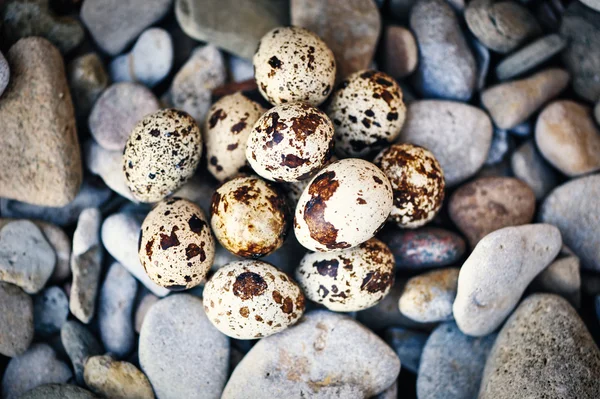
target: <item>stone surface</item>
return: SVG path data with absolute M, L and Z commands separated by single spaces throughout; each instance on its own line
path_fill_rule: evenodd
M 87 390 L 70 384 L 45 384 L 28 391 L 24 395 L 20 395 L 19 399 L 93 399 L 97 398 L 96 396 Z
M 510 149 L 511 145 L 511 138 L 506 130 L 495 128 L 494 132 L 491 145 L 485 163 L 486 166 L 496 165 L 503 162 L 505 156 Z
M 235 82 L 242 82 L 254 79 L 254 69 L 252 61 L 247 60 L 233 55 L 230 55 L 228 59 L 228 68 L 231 78 Z
M 34 324 L 33 304 L 31 298 L 18 287 L 12 284 L 0 282 L 0 302 L 2 310 L 0 313 L 0 354 L 5 356 L 12 357 L 19 355 L 26 351 L 32 341 L 34 334 Z
M 60 287 L 52 286 L 45 289 L 33 298 L 34 326 L 36 334 L 44 337 L 54 334 L 60 330 L 62 326 L 66 321 L 69 314 L 69 304 L 68 299 L 64 291 Z
M 121 150 L 114 151 L 108 150 L 99 145 L 96 141 L 90 139 L 84 145 L 85 162 L 88 169 L 93 173 L 101 177 L 107 186 L 112 190 L 131 201 L 137 202 L 126 183 L 125 176 L 123 172 L 123 154 Z
M 563 50 L 567 44 L 566 40 L 557 34 L 550 34 L 539 39 L 516 51 L 505 58 L 496 66 L 495 73 L 499 80 L 507 80 L 523 74 L 538 66 L 551 58 Z
M 568 398 L 592 399 L 597 397 L 600 387 L 600 352 L 588 330 L 574 309 L 563 298 L 550 294 L 536 294 L 525 299 L 502 328 L 487 360 L 479 394 L 479 399 L 505 399 L 519 397 L 525 392 L 531 397 Z
M 56 256 L 56 262 L 54 270 L 48 281 L 52 283 L 60 283 L 67 279 L 71 274 L 70 267 L 71 245 L 70 239 L 64 231 L 56 225 L 38 220 L 34 220 L 33 223 L 37 225 L 54 251 Z M 0 229 L 3 223 L 3 219 L 0 219 Z
M 411 31 L 401 26 L 389 25 L 385 28 L 384 39 L 385 47 L 383 63 L 383 71 L 396 79 L 403 78 L 413 73 L 417 66 L 418 60 L 418 48 L 414 37 Z
M 1 51 L 0 54 L 0 96 L 2 95 L 7 86 L 9 82 L 10 76 L 10 68 L 8 63 Z
M 486 159 L 492 141 L 492 125 L 490 119 L 485 112 L 475 107 L 457 102 L 434 100 L 424 100 L 412 102 L 408 108 L 406 121 L 398 138 L 397 142 L 407 142 L 425 147 L 432 152 L 441 165 L 444 172 L 445 182 L 448 187 L 454 186 L 472 176 L 482 167 Z
M 436 399 L 459 399 L 476 398 L 487 357 L 494 343 L 496 336 L 495 334 L 480 338 L 469 337 L 462 333 L 455 323 L 450 322 L 438 325 L 429 337 L 422 351 L 417 381 L 417 394 L 419 398 Z
M 399 327 L 393 327 L 385 331 L 385 340 L 394 350 L 399 358 L 401 363 L 402 371 L 407 370 L 415 374 L 418 374 L 419 365 L 422 351 L 428 337 L 426 333 L 411 330 Z
M 79 322 L 71 320 L 66 322 L 61 329 L 61 342 L 72 364 L 74 370 L 77 383 L 82 385 L 84 382 L 84 367 L 86 358 L 101 354 L 103 350 L 101 345 L 87 328 Z
M 513 152 L 511 159 L 511 166 L 515 177 L 526 183 L 533 191 L 537 200 L 542 200 L 558 183 L 558 176 L 556 172 L 541 155 L 537 149 L 533 140 L 528 140 Z
M 103 397 L 114 399 L 128 399 L 132 398 L 141 399 L 153 399 L 154 395 L 151 384 L 143 373 L 132 364 L 124 361 L 116 361 L 110 356 L 94 356 L 86 359 L 84 375 L 86 385 L 94 392 Z
M 474 50 L 477 64 L 477 77 L 476 88 L 479 92 L 484 89 L 486 83 L 486 79 L 489 71 L 491 56 L 490 55 L 490 50 L 474 38 L 470 38 L 471 47 Z M 449 2 L 452 0 L 448 0 Z
M 9 50 L 7 58 L 11 68 L 11 81 L 0 99 L 0 118 L 3 128 L 3 133 L 0 138 L 0 196 L 42 206 L 64 206 L 75 198 L 82 180 L 82 168 L 73 107 L 65 74 L 63 60 L 58 50 L 47 40 L 35 37 L 22 39 Z
M 581 297 L 581 288 L 580 261 L 577 256 L 565 254 L 564 256 L 560 256 L 538 275 L 532 283 L 532 287 L 539 291 L 551 293 L 559 295 L 565 298 L 576 308 L 580 307 Z
M 452 310 L 452 306 L 456 295 L 459 272 L 459 268 L 447 268 L 428 272 L 409 279 L 399 300 L 399 309 L 402 314 L 414 320 L 422 323 L 441 322 L 453 319 Z
M 562 245 L 560 231 L 550 224 L 530 224 L 516 227 L 506 227 L 489 234 L 479 242 L 460 270 L 457 293 L 453 308 L 455 320 L 463 333 L 473 336 L 482 336 L 490 334 L 501 324 L 514 308 L 528 285 L 558 254 Z
M 141 330 L 142 325 L 146 315 L 149 310 L 159 299 L 157 296 L 151 293 L 147 293 L 141 300 L 137 306 L 135 311 L 134 320 L 135 332 L 139 334 Z
M 88 115 L 94 104 L 109 83 L 109 77 L 99 56 L 95 53 L 87 53 L 72 60 L 67 67 L 69 85 L 73 99 L 73 104 L 78 117 L 85 119 Z

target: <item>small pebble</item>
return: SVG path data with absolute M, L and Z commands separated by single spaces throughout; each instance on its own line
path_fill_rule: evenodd
M 69 301 L 64 291 L 60 287 L 52 286 L 45 289 L 35 296 L 33 300 L 34 320 L 35 331 L 37 335 L 44 337 L 51 335 L 59 331 L 66 321 L 69 314 Z
M 402 314 L 414 320 L 422 323 L 441 322 L 453 319 L 452 310 L 452 305 L 456 296 L 459 268 L 446 268 L 428 272 L 409 279 L 399 300 L 399 309 Z
M 525 73 L 545 62 L 563 50 L 567 46 L 567 41 L 557 34 L 552 34 L 543 37 L 537 40 L 504 58 L 496 67 L 495 72 L 499 80 L 508 80 Z
M 566 255 L 558 258 L 539 274 L 532 283 L 533 287 L 540 291 L 556 294 L 562 296 L 570 302 L 572 306 L 579 308 L 581 300 L 581 288 L 580 261 L 578 257 L 573 255 Z
M 402 370 L 407 370 L 414 374 L 418 373 L 421 355 L 424 346 L 427 340 L 428 336 L 426 333 L 415 331 L 400 327 L 394 327 L 385 331 L 385 340 L 395 351 L 401 362 Z M 393 398 L 396 399 L 397 395 Z
M 10 78 L 10 68 L 6 59 L 2 53 L 1 51 L 0 54 L 0 97 L 8 85 Z
M 485 86 L 488 73 L 489 72 L 491 56 L 490 55 L 490 50 L 474 38 L 470 38 L 470 43 L 475 53 L 478 70 L 476 88 L 479 91 L 483 90 Z
M 418 48 L 415 38 L 409 29 L 399 26 L 393 25 L 389 25 L 385 28 L 384 39 L 385 44 L 384 61 L 382 67 L 385 72 L 396 79 L 404 78 L 413 73 L 417 67 L 418 61 Z
M 151 384 L 143 373 L 132 364 L 124 361 L 117 361 L 110 356 L 93 356 L 88 358 L 85 363 L 84 379 L 86 384 L 93 392 L 104 397 L 114 399 L 153 399 L 154 395 Z
M 20 355 L 27 350 L 34 336 L 34 311 L 32 299 L 17 286 L 4 282 L 0 282 L 0 302 L 2 305 L 2 312 L 0 312 L 0 354 L 4 356 L 13 357 Z
M 101 60 L 97 53 L 88 53 L 72 60 L 68 65 L 68 77 L 69 85 L 73 98 L 73 104 L 79 117 L 86 120 L 96 101 L 109 84 L 109 77 Z
M 511 159 L 511 166 L 515 177 L 526 183 L 533 191 L 537 201 L 544 199 L 551 190 L 558 185 L 558 174 L 541 155 L 537 149 L 533 140 L 528 140 L 513 152 Z
M 84 370 L 85 360 L 91 356 L 100 355 L 103 351 L 102 346 L 85 326 L 76 321 L 68 321 L 61 327 L 61 341 L 74 369 L 77 383 L 83 386 L 84 382 Z
M 96 395 L 93 394 L 85 389 L 69 384 L 45 384 L 28 391 L 24 395 L 20 395 L 19 399 L 97 399 Z
M 254 68 L 252 62 L 243 58 L 238 57 L 231 54 L 228 59 L 228 68 L 232 81 L 237 82 L 242 82 L 254 79 Z
M 147 293 L 142 299 L 138 305 L 135 311 L 134 320 L 135 332 L 139 334 L 144 320 L 147 313 L 150 309 L 160 298 L 151 293 Z
M 122 170 L 123 166 L 123 153 L 119 150 L 108 150 L 101 146 L 95 140 L 91 139 L 83 144 L 86 166 L 91 172 L 101 177 L 104 182 L 111 190 L 133 202 L 137 202 L 127 185 L 125 177 Z

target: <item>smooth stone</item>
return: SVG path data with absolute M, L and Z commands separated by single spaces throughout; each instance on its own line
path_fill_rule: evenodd
M 486 235 L 504 227 L 521 225 L 529 223 L 533 220 L 536 200 L 535 195 L 528 185 L 517 179 L 508 177 L 481 177 L 461 186 L 453 193 L 448 202 L 448 208 L 449 216 L 459 229 L 467 238 L 472 249 Z
M 448 3 L 443 0 L 419 0 L 411 10 L 410 19 L 410 26 L 418 43 L 419 51 L 419 64 L 415 73 L 415 87 L 422 97 L 430 97 L 466 101 L 470 99 L 477 83 L 477 67 L 475 59 L 460 28 L 458 18 Z
M 109 78 L 102 61 L 97 53 L 91 53 L 85 54 L 74 59 L 69 63 L 67 68 L 69 85 L 73 99 L 73 104 L 79 118 L 86 119 L 94 104 L 109 84 Z
M 143 373 L 131 363 L 124 361 L 117 361 L 110 356 L 94 356 L 87 359 L 85 365 L 84 377 L 86 385 L 94 392 L 103 397 L 114 399 L 153 399 L 154 395 L 151 384 Z
M 402 370 L 407 370 L 415 374 L 418 374 L 419 365 L 422 351 L 428 337 L 428 334 L 418 331 L 414 331 L 400 327 L 393 327 L 385 331 L 385 341 L 393 348 L 400 360 L 402 366 Z
M 61 327 L 61 341 L 72 364 L 75 374 L 76 379 L 78 384 L 84 385 L 84 369 L 85 361 L 88 357 L 103 354 L 103 349 L 101 345 L 88 329 L 82 324 L 76 321 L 68 321 Z
M 118 194 L 133 202 L 137 202 L 127 185 L 123 169 L 123 152 L 119 150 L 114 151 L 105 149 L 94 140 L 90 139 L 84 145 L 85 162 L 88 169 L 93 173 L 101 177 L 107 186 Z
M 487 47 L 486 47 L 477 40 L 471 37 L 471 45 L 475 53 L 477 64 L 477 71 L 478 69 L 476 88 L 479 91 L 483 90 L 485 86 L 487 77 L 489 70 L 491 57 L 490 52 Z
M 231 78 L 235 82 L 243 82 L 254 78 L 254 69 L 253 64 L 251 61 L 232 55 L 230 55 L 228 59 L 228 68 Z
M 562 296 L 570 302 L 572 306 L 579 308 L 581 301 L 581 288 L 580 261 L 577 256 L 564 254 L 566 256 L 559 257 L 538 275 L 532 283 L 532 287 L 537 291 L 547 292 Z
M 558 175 L 555 171 L 541 155 L 537 149 L 533 140 L 528 140 L 513 152 L 511 159 L 511 166 L 515 177 L 526 183 L 533 191 L 537 200 L 543 200 L 550 191 L 558 185 Z
M 102 221 L 102 216 L 100 212 L 97 208 L 89 208 L 84 210 L 80 215 L 77 226 L 73 236 L 73 251 L 71 259 L 71 268 L 73 277 L 70 295 L 69 307 L 72 314 L 78 319 L 84 323 L 89 323 L 95 314 L 96 300 L 102 266 L 103 253 L 100 241 L 99 234 Z
M 38 227 L 32 222 L 28 220 L 19 220 L 6 223 L 0 230 L 0 281 L 8 282 L 17 285 L 30 294 L 35 294 L 43 288 L 53 272 L 56 262 L 56 254 Z
M 435 100 L 414 101 L 408 108 L 407 118 L 397 141 L 401 142 L 407 142 L 422 146 L 431 151 L 439 162 L 444 172 L 446 186 L 452 187 L 474 175 L 483 165 L 487 157 L 491 143 L 493 133 L 491 121 L 487 114 L 480 109 L 469 105 L 456 102 Z
M 142 369 L 152 384 L 157 397 L 162 399 L 202 397 L 208 399 L 220 397 L 227 377 L 230 347 L 229 339 L 214 327 L 205 314 L 202 301 L 198 298 L 187 294 L 175 294 L 161 300 L 151 307 L 146 316 L 141 331 L 139 341 L 139 358 Z
M 62 326 L 66 321 L 69 314 L 69 301 L 64 291 L 60 287 L 52 286 L 45 289 L 33 298 L 34 326 L 37 335 L 44 337 L 54 334 L 60 330 Z
M 119 56 L 112 60 L 110 67 L 110 74 L 114 82 L 133 82 L 140 83 L 150 88 L 154 87 L 164 79 L 169 73 L 173 64 L 173 45 L 171 37 L 166 30 L 159 28 L 151 28 L 146 30 L 142 33 L 129 53 Z
M 516 51 L 505 58 L 496 66 L 495 73 L 499 80 L 507 80 L 516 77 L 525 73 L 545 62 L 563 50 L 567 46 L 567 41 L 557 34 L 550 34 L 539 39 Z
M 397 79 L 403 78 L 414 72 L 417 66 L 418 60 L 418 49 L 416 41 L 410 30 L 400 26 L 392 25 L 388 25 L 385 29 L 384 37 L 385 49 L 383 57 L 383 71 L 389 75 Z
M 395 381 L 400 371 L 400 361 L 394 351 L 382 340 L 372 332 L 349 317 L 326 311 L 314 311 L 304 315 L 301 322 L 279 333 L 260 340 L 246 355 L 233 372 L 223 392 L 222 399 L 246 397 L 262 397 L 268 392 L 282 398 L 299 398 L 308 396 L 318 398 L 371 397 L 383 391 Z
M 600 130 L 596 127 L 590 107 L 568 100 L 558 100 L 545 107 L 538 117 L 535 130 L 535 140 L 540 152 L 545 159 L 564 174 L 570 177 L 574 177 L 600 170 Z
M 170 11 L 173 0 L 86 0 L 81 7 L 80 18 L 90 32 L 93 38 L 102 50 L 113 56 L 120 53 L 148 27 L 163 18 Z
M 149 310 L 160 298 L 151 293 L 146 293 L 148 294 L 144 295 L 137 307 L 135 312 L 134 319 L 135 332 L 139 334 L 141 330 L 142 325 L 146 315 Z
M 2 123 L 3 133 L 0 138 L 0 196 L 42 206 L 64 206 L 73 200 L 77 194 L 82 181 L 82 168 L 73 107 L 65 73 L 63 59 L 57 48 L 43 38 L 33 37 L 19 40 L 9 51 L 7 58 L 11 68 L 11 81 L 0 99 L 0 119 Z
M 0 54 L 0 96 L 2 95 L 8 84 L 10 79 L 10 67 L 6 59 L 2 53 L 1 51 Z
M 460 270 L 456 299 L 453 306 L 454 318 L 463 333 L 473 336 L 482 336 L 490 334 L 501 324 L 516 306 L 523 293 L 529 284 L 543 269 L 547 267 L 560 251 L 562 244 L 560 231 L 554 226 L 549 224 L 530 224 L 514 227 L 506 227 L 488 234 L 477 245 Z
M 100 296 L 98 314 L 100 336 L 106 350 L 114 354 L 119 358 L 123 358 L 133 350 L 135 345 L 135 336 L 133 324 L 133 309 L 137 287 L 137 280 L 122 266 L 116 262 L 111 265 L 100 291 Z
M 475 338 L 464 335 L 453 321 L 439 325 L 430 335 L 422 351 L 417 380 L 417 394 L 419 398 L 436 399 L 467 399 L 476 398 L 487 358 L 496 338 L 495 334 L 480 338 Z
M 486 166 L 495 165 L 503 161 L 505 156 L 511 148 L 511 141 L 509 135 L 507 131 L 502 129 L 494 129 L 494 132 L 490 148 L 485 163 Z
M 19 397 L 19 399 L 95 399 L 98 397 L 87 390 L 74 385 L 66 384 L 46 384 L 28 391 Z
M 399 300 L 399 309 L 402 314 L 416 321 L 423 323 L 427 323 L 448 321 L 453 319 L 452 306 L 456 295 L 459 272 L 459 268 L 445 268 L 424 273 L 409 279 Z
M 29 390 L 48 383 L 65 383 L 72 378 L 72 372 L 68 366 L 62 361 L 57 358 L 57 354 L 49 345 L 42 343 L 35 343 L 27 351 L 20 355 L 11 359 L 6 368 L 1 383 L 1 395 L 2 399 L 16 399 Z
M 374 55 L 381 29 L 381 17 L 378 9 L 372 0 L 347 0 L 342 2 L 335 0 L 291 0 L 290 6 L 291 24 L 295 26 L 301 26 L 317 34 L 333 52 L 336 60 L 337 76 L 342 79 L 357 71 L 368 69 Z
M 5 356 L 12 357 L 17 356 L 25 352 L 32 342 L 34 335 L 34 322 L 33 305 L 31 297 L 25 293 L 18 287 L 12 284 L 0 282 L 0 302 L 2 309 L 0 313 L 0 354 Z
M 138 217 L 131 213 L 115 213 L 104 220 L 101 231 L 102 242 L 107 251 L 138 280 L 153 293 L 160 297 L 167 295 L 170 291 L 163 287 L 159 286 L 150 279 L 146 273 L 139 259 L 138 250 L 138 243 L 142 221 L 145 215 Z
M 524 392 L 530 397 L 594 399 L 600 391 L 600 352 L 591 335 L 575 310 L 564 298 L 550 294 L 535 294 L 524 300 L 504 325 L 488 357 L 478 398 L 483 399 L 504 399 L 522 397 Z
M 559 228 L 565 244 L 580 258 L 582 268 L 591 271 L 600 271 L 600 248 L 597 243 L 600 236 L 600 202 L 596 199 L 600 198 L 600 175 L 591 175 L 591 176 L 574 179 L 557 187 L 545 199 L 540 209 L 539 218 L 541 222 L 553 224 Z
M 8 46 L 13 44 L 22 38 L 33 36 L 42 37 L 48 40 L 54 45 L 63 53 L 67 53 L 77 47 L 83 40 L 85 36 L 83 28 L 77 19 L 55 14 L 50 7 L 49 0 L 9 0 L 0 11 L 0 25 L 3 25 L 3 44 Z
M 537 73 L 527 78 L 499 84 L 486 89 L 481 93 L 481 100 L 484 106 L 489 112 L 496 126 L 501 129 L 510 129 L 526 120 L 544 104 L 556 96 L 567 87 L 569 80 L 569 74 L 562 69 L 552 68 Z

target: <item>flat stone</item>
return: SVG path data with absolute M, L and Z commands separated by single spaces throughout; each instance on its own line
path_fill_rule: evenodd
M 10 76 L 10 68 L 8 63 L 1 51 L 0 54 L 0 97 L 6 88 L 9 82 Z
M 565 299 L 551 294 L 535 294 L 524 300 L 504 325 L 488 357 L 478 398 L 483 399 L 504 399 L 522 397 L 524 391 L 531 397 L 570 398 L 596 398 L 600 389 L 600 352 L 589 332 L 577 313 Z
M 18 356 L 27 350 L 32 341 L 34 334 L 34 324 L 33 305 L 31 297 L 25 293 L 17 286 L 4 282 L 0 282 L 0 302 L 2 305 L 2 312 L 0 312 L 0 354 L 10 357 Z
M 97 398 L 96 396 L 87 390 L 74 385 L 64 384 L 46 384 L 28 391 L 24 395 L 20 395 L 19 399 L 93 399 Z
M 526 183 L 533 191 L 537 200 L 543 200 L 552 189 L 558 185 L 558 175 L 556 172 L 541 155 L 537 149 L 533 140 L 528 140 L 513 152 L 511 159 L 511 166 L 515 177 Z
M 78 384 L 84 385 L 84 367 L 86 358 L 103 353 L 102 346 L 83 324 L 76 321 L 68 321 L 61 327 L 61 341 L 71 361 L 75 374 L 76 379 Z
M 538 275 L 532 283 L 532 287 L 538 291 L 546 292 L 556 294 L 562 296 L 570 302 L 572 306 L 579 308 L 581 301 L 581 288 L 580 261 L 577 256 L 564 254 L 564 256 L 560 256 Z
M 152 384 L 158 398 L 189 398 L 200 397 L 208 399 L 220 398 L 227 376 L 230 348 L 229 339 L 215 328 L 208 319 L 204 311 L 202 302 L 199 298 L 186 294 L 175 294 L 161 300 L 151 307 L 146 316 L 141 330 L 139 342 L 139 358 L 142 369 Z
M 147 313 L 153 304 L 154 305 L 160 298 L 151 293 L 147 293 L 147 294 L 143 296 L 137 307 L 135 312 L 134 319 L 135 332 L 139 334 L 144 320 Z
M 550 34 L 539 39 L 516 51 L 505 58 L 496 66 L 495 73 L 499 80 L 507 80 L 518 76 L 528 72 L 551 58 L 563 50 L 567 46 L 567 41 L 557 34 Z
M 60 287 L 52 286 L 45 289 L 34 297 L 33 303 L 34 319 L 34 325 L 35 331 L 39 336 L 46 337 L 60 331 L 61 327 L 66 321 L 69 314 L 69 304 L 68 299 L 64 291 Z
M 86 359 L 84 375 L 86 385 L 94 392 L 103 397 L 115 399 L 127 399 L 131 398 L 142 399 L 154 399 L 154 394 L 150 383 L 145 375 L 131 363 L 123 361 L 117 361 L 110 356 L 94 356 Z
M 424 100 L 412 102 L 408 108 L 406 121 L 398 138 L 397 142 L 407 142 L 422 146 L 431 151 L 439 162 L 444 172 L 446 186 L 452 187 L 474 175 L 484 164 L 491 144 L 492 136 L 492 126 L 491 121 L 487 114 L 478 108 L 469 105 L 456 102 L 435 100 Z
M 428 334 L 399 327 L 393 327 L 385 331 L 385 341 L 393 348 L 400 360 L 402 366 L 402 370 L 407 370 L 414 374 L 418 374 L 419 365 L 422 351 L 428 337 Z
M 137 202 L 127 185 L 123 169 L 123 152 L 119 150 L 114 151 L 105 149 L 94 140 L 90 139 L 84 145 L 84 150 L 86 167 L 93 173 L 101 177 L 107 186 L 112 190 L 131 201 Z
M 409 30 L 401 26 L 389 25 L 385 29 L 384 37 L 385 47 L 383 65 L 383 71 L 397 79 L 403 78 L 413 73 L 417 66 L 418 60 L 418 50 L 415 38 Z
M 480 241 L 462 267 L 459 274 L 457 295 L 453 307 L 454 318 L 463 333 L 473 336 L 483 336 L 489 334 L 498 328 L 515 307 L 528 285 L 544 268 L 548 266 L 560 251 L 562 244 L 560 231 L 554 226 L 547 224 L 530 224 L 516 227 L 506 227 L 489 234 Z
M 65 73 L 62 56 L 53 44 L 42 38 L 34 37 L 22 39 L 9 50 L 7 58 L 11 69 L 11 81 L 0 99 L 0 118 L 3 128 L 3 133 L 0 138 L 0 196 L 42 206 L 64 206 L 75 198 L 82 180 L 82 168 L 73 107 Z
M 544 70 L 527 78 L 499 84 L 491 87 L 482 92 L 481 101 L 490 114 L 496 126 L 502 129 L 510 129 L 523 122 L 539 109 L 542 105 L 556 96 L 567 87 L 569 76 L 567 72 L 561 69 L 552 68 Z
M 423 323 L 440 322 L 453 320 L 452 307 L 456 295 L 459 270 L 458 268 L 445 268 L 432 271 L 413 277 L 409 279 L 399 300 L 399 308 L 401 313 L 414 320 Z
M 97 53 L 87 53 L 72 60 L 67 67 L 69 85 L 73 98 L 73 103 L 76 112 L 79 118 L 86 120 L 94 104 L 101 94 L 109 84 L 109 78 L 102 61 Z

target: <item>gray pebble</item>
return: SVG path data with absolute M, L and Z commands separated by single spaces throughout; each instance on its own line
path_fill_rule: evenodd
M 112 190 L 131 201 L 137 202 L 126 183 L 125 175 L 122 170 L 123 166 L 123 153 L 119 150 L 114 151 L 105 149 L 94 140 L 90 139 L 84 145 L 84 153 L 86 166 L 91 172 L 101 177 L 107 186 Z
M 247 60 L 230 54 L 228 61 L 228 69 L 234 82 L 242 82 L 254 78 L 254 69 L 252 61 Z
M 85 389 L 73 385 L 65 384 L 46 384 L 28 391 L 23 395 L 18 398 L 21 399 L 93 399 L 97 398 L 95 395 Z
M 477 63 L 477 67 L 478 71 L 476 88 L 479 92 L 484 89 L 490 65 L 490 53 L 488 49 L 476 39 L 472 39 L 471 42 L 472 46 L 475 51 L 475 55 Z
M 525 73 L 545 62 L 564 49 L 567 44 L 566 40 L 557 34 L 552 34 L 543 37 L 520 49 L 502 60 L 497 66 L 495 70 L 497 76 L 499 80 L 507 80 L 516 77 Z
M 511 159 L 511 165 L 514 176 L 526 183 L 533 191 L 537 200 L 542 200 L 558 183 L 558 174 L 547 162 L 541 155 L 537 149 L 533 140 L 528 140 L 513 152 Z
M 153 304 L 154 305 L 160 298 L 153 294 L 148 292 L 147 294 L 143 296 L 136 309 L 134 319 L 135 332 L 139 334 L 144 320 L 147 313 Z
M 399 309 L 402 314 L 420 323 L 427 323 L 448 321 L 453 319 L 452 311 L 452 307 L 457 291 L 457 283 L 459 272 L 459 268 L 445 268 L 424 273 L 409 279 L 399 300 Z
M 73 97 L 73 104 L 77 113 L 78 117 L 85 120 L 88 116 L 94 104 L 103 91 L 105 90 L 109 83 L 109 77 L 99 56 L 95 53 L 88 53 L 72 60 L 69 64 L 67 69 L 68 73 L 69 86 Z
M 400 360 L 402 370 L 407 370 L 417 375 L 419 367 L 420 361 L 423 348 L 428 338 L 428 334 L 422 332 L 414 331 L 400 327 L 393 327 L 385 331 L 385 341 L 394 349 Z
M 8 63 L 1 51 L 0 54 L 0 97 L 9 83 L 10 75 L 10 68 Z
M 26 351 L 32 341 L 34 334 L 34 324 L 33 305 L 31 297 L 25 293 L 17 286 L 4 282 L 0 282 L 0 302 L 2 310 L 0 313 L 0 354 L 5 356 L 12 357 L 19 355 Z
M 69 306 L 68 299 L 64 291 L 60 288 L 56 286 L 52 286 L 45 289 L 34 297 L 34 319 L 35 333 L 43 337 L 51 335 L 59 331 L 67 319 L 69 312 Z
M 100 344 L 84 325 L 76 321 L 68 321 L 61 327 L 61 340 L 71 362 L 74 370 L 76 379 L 78 384 L 83 385 L 84 381 L 84 367 L 86 358 L 101 354 L 103 350 Z
M 546 292 L 556 294 L 561 296 L 568 300 L 574 307 L 579 308 L 581 300 L 581 288 L 580 261 L 577 256 L 565 254 L 564 256 L 560 256 L 538 275 L 532 283 L 532 287 L 538 291 Z
M 53 272 L 49 280 L 52 283 L 60 283 L 67 279 L 71 274 L 70 265 L 71 247 L 71 243 L 70 239 L 62 229 L 53 224 L 37 220 L 32 221 L 38 226 L 49 243 L 54 249 L 56 256 L 56 264 Z

